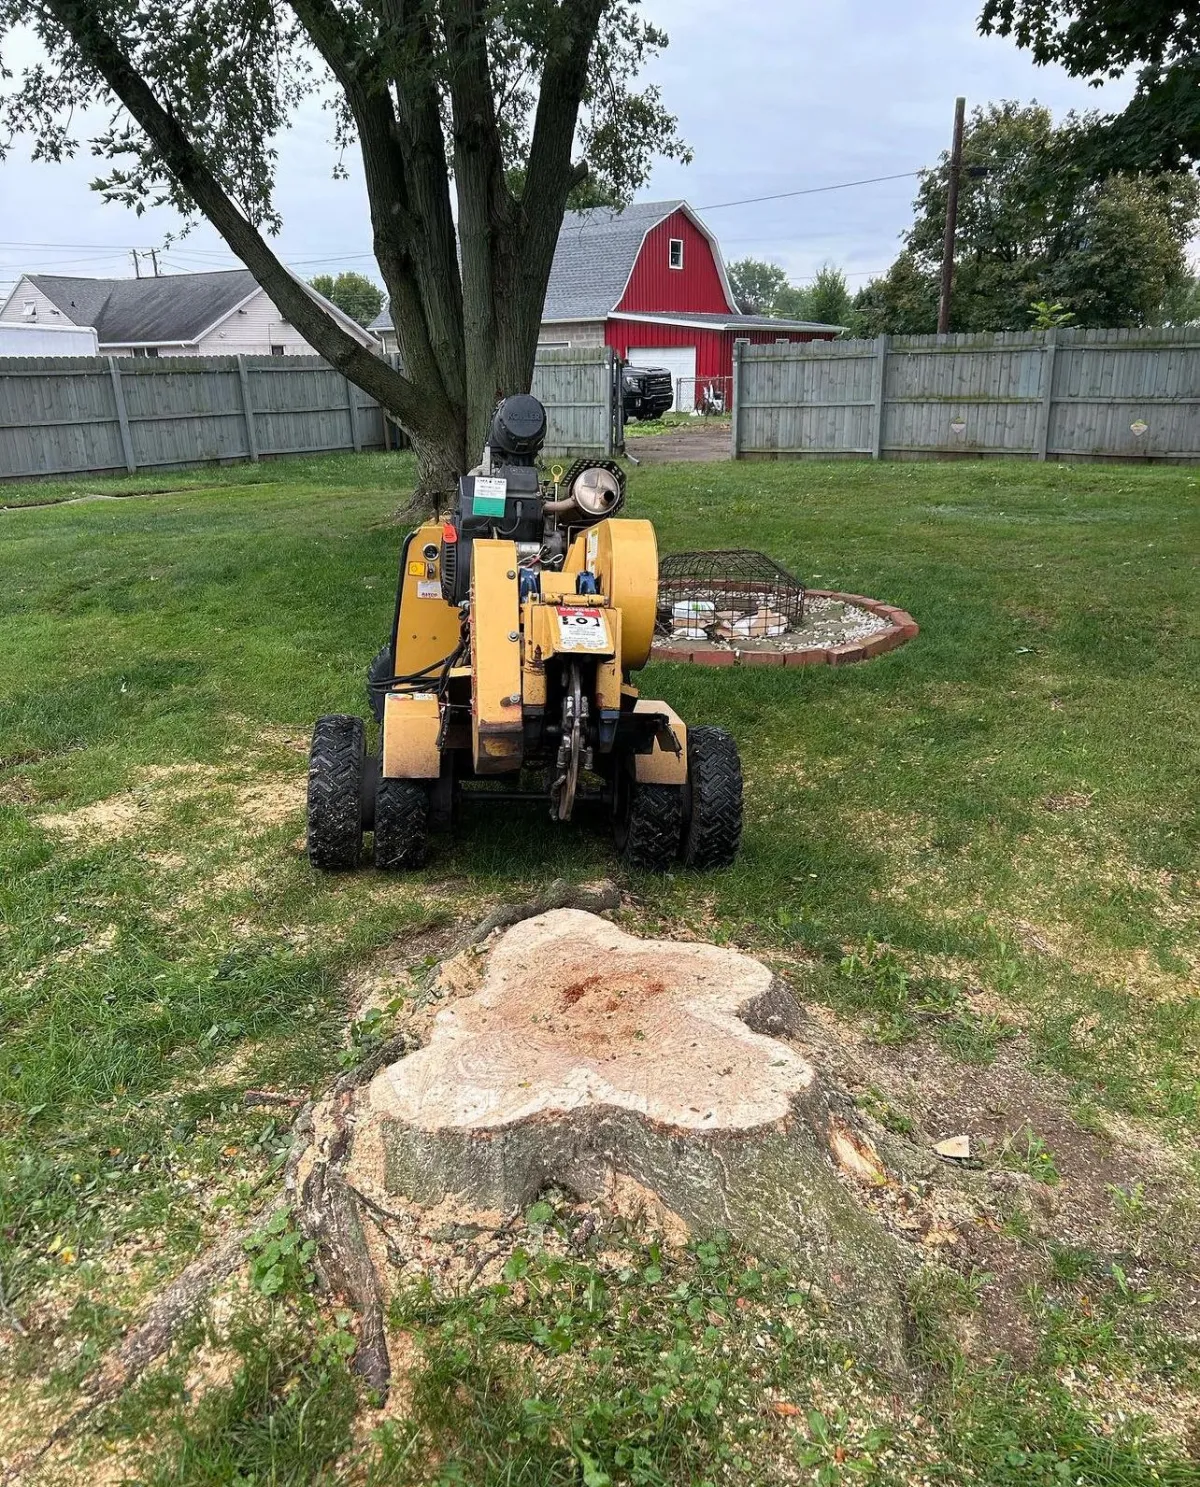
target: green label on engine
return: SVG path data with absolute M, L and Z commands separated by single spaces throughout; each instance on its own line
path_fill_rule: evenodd
M 472 513 L 477 516 L 503 516 L 505 512 L 507 482 L 505 478 L 476 476 L 474 480 Z

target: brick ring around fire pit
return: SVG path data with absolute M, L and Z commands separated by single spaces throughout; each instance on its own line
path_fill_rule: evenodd
M 837 606 L 848 606 L 850 615 L 843 609 L 839 612 L 853 629 L 857 610 L 879 622 L 869 633 L 853 636 L 834 644 L 802 644 L 800 635 L 786 633 L 770 638 L 748 639 L 737 645 L 732 641 L 723 644 L 711 638 L 683 639 L 655 634 L 651 660 L 717 666 L 741 665 L 778 666 L 846 665 L 872 659 L 904 644 L 919 634 L 919 627 L 907 610 L 857 594 L 810 588 L 803 593 L 810 618 L 816 601 L 827 612 Z

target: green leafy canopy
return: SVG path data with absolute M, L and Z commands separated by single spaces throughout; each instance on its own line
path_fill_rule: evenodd
M 305 99 L 316 98 L 333 112 L 331 170 L 343 174 L 342 155 L 357 142 L 353 114 L 314 41 L 305 12 L 327 9 L 360 45 L 355 67 L 385 81 L 411 71 L 417 20 L 431 27 L 432 47 L 419 61 L 445 100 L 460 63 L 441 0 L 389 5 L 360 0 L 312 7 L 271 0 L 97 0 L 87 7 L 95 30 L 118 38 L 141 76 L 170 107 L 249 220 L 274 232 L 282 225 L 274 199 L 278 138 Z M 80 150 L 77 113 L 87 106 L 107 111 L 108 119 L 87 142 L 110 165 L 92 184 L 107 198 L 135 208 L 169 203 L 190 218 L 196 205 L 102 79 L 88 66 L 68 29 L 37 0 L 0 0 L 0 77 L 11 81 L 0 100 L 0 161 L 21 134 L 30 137 L 33 158 L 58 161 Z M 656 86 L 635 87 L 640 68 L 668 43 L 664 30 L 641 19 L 638 0 L 608 0 L 597 31 L 576 132 L 576 147 L 587 168 L 591 195 L 607 202 L 623 202 L 647 180 L 656 156 L 691 159 Z M 506 162 L 522 182 L 545 60 L 559 41 L 558 0 L 498 0 L 485 7 L 489 70 Z M 15 73 L 4 67 L 4 44 L 20 26 L 31 31 L 46 55 Z M 444 106 L 447 159 L 453 154 L 448 102 Z
M 784 269 L 776 263 L 748 258 L 729 264 L 729 278 L 737 306 L 744 313 L 769 315 L 786 319 L 813 321 L 826 325 L 845 326 L 850 324 L 852 304 L 844 273 L 834 265 L 826 264 L 820 267 L 811 283 L 797 286 L 791 283 Z
M 739 310 L 747 314 L 774 314 L 776 299 L 789 283 L 786 271 L 777 264 L 752 258 L 746 258 L 728 264 L 728 274 L 735 301 Z
M 1188 276 L 1187 245 L 1200 213 L 1200 186 L 1189 172 L 1107 172 L 1088 148 L 1098 116 L 1070 114 L 1056 126 L 1046 107 L 1004 102 L 974 110 L 964 134 L 951 329 L 966 331 L 1027 329 L 1034 302 L 1060 305 L 1081 326 L 1134 326 L 1162 322 Z M 903 250 L 886 276 L 861 290 L 855 306 L 864 333 L 920 334 L 934 331 L 949 174 L 946 154 L 937 167 L 923 172 Z
M 383 292 L 365 275 L 352 271 L 343 271 L 335 276 L 327 273 L 314 276 L 309 282 L 312 288 L 365 328 L 382 309 L 384 298 Z
M 1200 162 L 1200 6 L 1185 0 L 986 0 L 979 21 L 980 31 L 1013 38 L 1019 46 L 1030 51 L 1038 64 L 1058 63 L 1073 75 L 1098 81 L 1140 67 L 1135 95 L 1123 114 L 1097 122 L 1095 143 L 1112 166 L 1136 169 L 1161 168 L 1178 169 L 1189 161 Z

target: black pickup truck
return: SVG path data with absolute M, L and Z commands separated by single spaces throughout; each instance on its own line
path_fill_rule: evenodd
M 632 419 L 647 420 L 658 419 L 674 405 L 674 381 L 671 373 L 666 369 L 626 366 L 622 373 L 622 392 L 624 417 L 627 421 Z

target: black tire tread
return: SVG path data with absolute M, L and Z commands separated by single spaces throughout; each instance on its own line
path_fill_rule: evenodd
M 621 854 L 629 867 L 646 871 L 663 872 L 673 866 L 679 854 L 683 825 L 683 789 L 678 786 L 655 784 L 639 784 L 635 780 L 632 784 Z
M 691 800 L 690 816 L 682 846 L 682 860 L 686 866 L 702 870 L 727 867 L 735 861 L 740 846 L 743 822 L 743 776 L 736 742 L 726 730 L 711 726 L 688 727 L 688 772 Z
M 348 715 L 325 715 L 315 722 L 310 749 L 307 804 L 307 849 L 310 863 L 319 870 L 339 870 L 356 866 L 362 847 L 362 786 L 365 758 L 365 729 L 361 718 Z
M 423 782 L 403 779 L 387 778 L 380 780 L 376 796 L 374 834 L 374 863 L 378 870 L 415 870 L 424 866 L 428 849 L 429 815 L 429 790 Z

